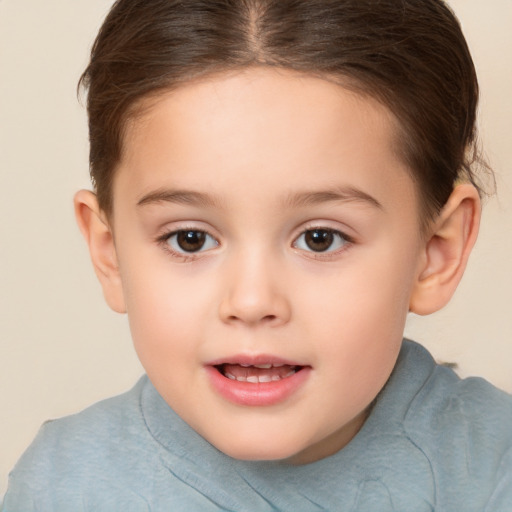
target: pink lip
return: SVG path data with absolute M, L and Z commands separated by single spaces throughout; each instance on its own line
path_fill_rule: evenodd
M 208 366 L 214 366 L 228 363 L 231 364 L 249 365 L 268 364 L 280 364 L 294 366 L 305 366 L 305 365 L 295 361 L 287 360 L 271 355 L 262 354 L 254 355 L 240 354 L 212 361 L 205 364 Z
M 271 356 L 259 355 L 254 357 L 242 355 L 208 363 L 205 367 L 212 386 L 217 393 L 227 400 L 238 405 L 251 406 L 270 406 L 283 402 L 296 392 L 304 385 L 311 373 L 311 367 L 302 365 Z M 232 380 L 224 376 L 215 366 L 228 363 L 246 365 L 271 364 L 280 365 L 301 366 L 301 369 L 291 376 L 278 381 L 254 383 Z

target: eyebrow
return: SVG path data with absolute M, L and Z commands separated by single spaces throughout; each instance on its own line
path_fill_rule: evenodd
M 384 210 L 382 204 L 372 196 L 365 192 L 355 187 L 343 187 L 331 190 L 313 191 L 300 192 L 288 195 L 284 202 L 285 206 L 292 208 L 311 206 L 329 202 L 362 202 L 379 209 Z M 158 189 L 145 195 L 137 202 L 137 206 L 141 206 L 165 202 L 203 207 L 218 207 L 220 201 L 214 196 L 204 193 L 195 191 L 174 189 Z
M 211 207 L 216 206 L 220 203 L 215 197 L 201 192 L 185 190 L 163 189 L 158 189 L 145 195 L 137 202 L 137 206 L 141 206 L 158 203 L 166 202 L 203 207 Z
M 289 195 L 286 200 L 286 205 L 292 207 L 297 207 L 312 206 L 323 203 L 330 202 L 361 202 L 384 211 L 383 205 L 377 199 L 365 192 L 355 187 L 342 187 L 331 190 L 307 192 L 301 192 Z

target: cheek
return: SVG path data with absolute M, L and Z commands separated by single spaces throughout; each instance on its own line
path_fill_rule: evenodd
M 412 288 L 414 269 L 413 261 L 393 257 L 391 253 L 387 257 L 375 255 L 368 251 L 353 256 L 351 261 L 336 272 L 321 277 L 315 276 L 304 286 L 305 292 L 302 296 L 308 309 L 314 309 L 317 317 L 325 319 L 329 323 L 342 327 L 342 331 L 353 328 L 375 328 L 373 320 L 378 320 L 380 325 L 385 324 L 391 326 L 394 322 L 401 323 L 403 317 L 407 313 L 410 293 Z
M 374 254 L 359 254 L 357 260 L 357 264 L 349 265 L 334 276 L 324 280 L 321 287 L 312 281 L 308 300 L 304 300 L 301 307 L 304 317 L 312 319 L 312 323 L 303 327 L 308 333 L 308 337 L 322 344 L 320 348 L 322 355 L 320 363 L 345 369 L 343 378 L 355 380 L 373 375 L 377 383 L 385 381 L 393 366 L 401 343 L 409 302 L 414 273 L 414 258 L 404 258 L 392 251 L 383 250 L 377 259 Z M 334 370 L 331 375 L 338 375 Z
M 181 276 L 179 272 L 171 272 L 168 263 L 160 264 L 154 261 L 145 266 L 139 258 L 135 265 L 126 265 L 124 269 L 123 286 L 131 332 L 135 348 L 144 367 L 148 370 L 153 367 L 166 366 L 183 357 L 197 357 L 197 348 L 201 341 L 201 325 L 211 311 L 208 289 L 196 280 Z

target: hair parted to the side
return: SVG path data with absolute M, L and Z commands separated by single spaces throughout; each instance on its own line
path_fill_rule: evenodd
M 388 107 L 398 120 L 397 148 L 410 169 L 418 189 L 424 219 L 432 219 L 444 205 L 458 180 L 466 180 L 478 187 L 475 167 L 484 167 L 478 153 L 475 123 L 478 98 L 478 84 L 472 59 L 457 19 L 442 0 L 117 0 L 106 19 L 92 48 L 90 62 L 79 83 L 88 90 L 88 104 L 90 143 L 90 170 L 100 206 L 109 215 L 112 210 L 112 183 L 114 172 L 122 154 L 123 132 L 128 120 L 137 114 L 137 106 L 142 99 L 176 87 L 198 77 L 260 65 L 284 68 L 337 80 L 345 86 L 376 99 Z

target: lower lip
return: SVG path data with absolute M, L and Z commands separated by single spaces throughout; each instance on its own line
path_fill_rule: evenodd
M 221 374 L 214 366 L 207 366 L 206 369 L 211 383 L 213 387 L 222 397 L 235 404 L 249 406 L 266 406 L 275 405 L 285 401 L 300 389 L 305 383 L 311 372 L 311 368 L 305 367 L 300 370 L 289 377 L 277 381 L 258 383 L 241 382 L 229 379 Z

